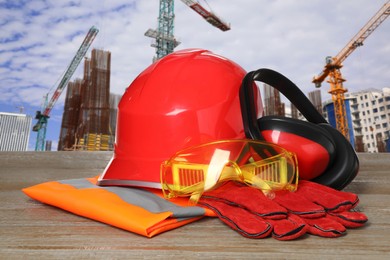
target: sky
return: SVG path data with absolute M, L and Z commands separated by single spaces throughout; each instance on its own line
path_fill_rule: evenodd
M 159 6 L 159 0 L 73 0 L 0 0 L 0 112 L 25 113 L 34 117 L 37 110 L 41 110 L 43 98 L 47 93 L 52 94 L 63 74 L 82 42 L 90 27 L 94 25 L 99 28 L 99 32 L 87 54 L 88 58 L 93 47 L 111 51 L 111 92 L 121 95 L 138 74 L 151 64 L 156 50 L 150 46 L 153 40 L 143 35 L 149 28 L 156 29 Z M 175 36 L 181 43 L 175 50 L 190 48 L 203 48 L 233 60 L 248 71 L 264 68 L 271 68 L 285 75 L 298 85 L 305 94 L 316 89 L 310 80 L 322 71 L 327 56 L 335 56 L 358 32 L 384 4 L 387 0 L 252 0 L 203 0 L 199 2 L 231 25 L 231 31 L 223 32 L 209 24 L 200 16 L 182 2 L 178 0 L 175 3 Z M 342 73 L 346 81 L 343 86 L 352 92 L 370 88 L 381 89 L 390 85 L 390 18 L 381 24 L 366 40 L 363 46 L 355 50 L 343 63 Z M 57 147 L 63 111 L 65 90 L 51 113 L 47 130 L 47 140 L 53 141 L 53 151 Z M 329 85 L 325 83 L 321 88 L 323 101 L 332 98 L 328 93 Z M 31 132 L 29 150 L 33 150 L 35 146 L 36 132 Z M 81 64 L 71 79 L 82 78 Z

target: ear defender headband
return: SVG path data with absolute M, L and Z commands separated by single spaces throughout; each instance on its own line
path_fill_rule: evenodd
M 359 167 L 359 163 L 358 158 L 353 148 L 346 138 L 337 130 L 331 126 L 315 108 L 310 101 L 296 85 L 283 75 L 275 71 L 268 69 L 260 69 L 249 73 L 244 77 L 240 91 L 240 101 L 243 121 L 246 137 L 255 140 L 263 140 L 280 145 L 288 150 L 296 153 L 298 160 L 298 165 L 301 179 L 306 179 L 340 190 L 347 186 L 356 177 Z M 260 81 L 273 87 L 282 93 L 286 98 L 290 100 L 309 122 L 290 118 L 274 116 L 265 116 L 257 119 L 254 90 L 254 81 Z

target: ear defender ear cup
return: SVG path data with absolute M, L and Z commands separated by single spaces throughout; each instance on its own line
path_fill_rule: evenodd
M 290 151 L 295 152 L 297 156 L 300 178 L 314 181 L 321 184 L 340 190 L 349 184 L 356 177 L 359 167 L 359 163 L 358 158 L 353 148 L 346 138 L 337 130 L 330 125 L 314 107 L 304 94 L 295 84 L 278 72 L 268 69 L 260 69 L 248 73 L 243 80 L 240 90 L 240 103 L 245 133 L 247 138 L 263 140 L 277 144 Z M 279 90 L 285 97 L 289 99 L 309 122 L 299 120 L 290 118 L 268 116 L 257 119 L 256 106 L 254 100 L 254 81 L 261 81 Z
M 319 126 L 311 123 L 295 119 L 270 116 L 266 116 L 257 120 L 260 132 L 265 141 L 279 145 L 289 151 L 293 152 L 298 155 L 299 175 L 300 178 L 306 180 L 311 180 L 319 176 L 333 163 L 335 155 L 335 144 L 330 136 Z
M 318 124 L 322 129 L 326 130 L 336 144 L 335 159 L 331 165 L 327 169 L 324 174 L 313 179 L 312 181 L 323 184 L 330 187 L 340 190 L 347 186 L 356 176 L 358 172 L 359 168 L 359 161 L 354 149 L 349 142 L 339 131 L 328 124 Z

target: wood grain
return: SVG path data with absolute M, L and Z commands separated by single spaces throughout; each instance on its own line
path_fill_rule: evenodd
M 184 259 L 277 259 L 364 259 L 390 259 L 390 154 L 359 154 L 361 164 L 359 176 L 345 189 L 359 194 L 360 200 L 359 209 L 369 216 L 369 222 L 364 228 L 349 230 L 346 236 L 335 239 L 329 239 L 308 235 L 298 240 L 283 242 L 271 238 L 255 240 L 245 238 L 231 230 L 217 219 L 208 218 L 162 234 L 150 239 L 68 213 L 59 209 L 45 205 L 28 198 L 21 192 L 22 188 L 47 181 L 97 176 L 104 168 L 111 157 L 111 152 L 1 152 L 0 160 L 0 259 L 157 259 L 179 258 Z

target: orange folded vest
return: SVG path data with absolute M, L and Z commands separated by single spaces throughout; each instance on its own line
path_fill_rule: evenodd
M 152 237 L 163 232 L 176 228 L 195 221 L 205 216 L 215 216 L 214 213 L 201 207 L 193 206 L 188 206 L 188 198 L 180 198 L 170 201 L 165 200 L 160 190 L 113 186 L 107 187 L 96 186 L 97 177 L 92 178 L 64 180 L 48 182 L 29 187 L 22 190 L 25 194 L 34 199 L 43 203 L 60 208 L 69 212 L 101 222 L 148 237 Z

